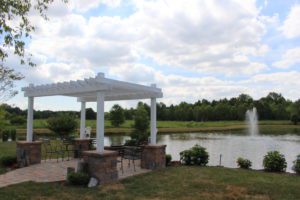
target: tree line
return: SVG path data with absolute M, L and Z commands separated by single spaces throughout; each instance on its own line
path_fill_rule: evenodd
M 300 115 L 300 99 L 296 101 L 293 101 L 286 99 L 279 93 L 272 92 L 265 96 L 255 101 L 250 95 L 244 94 L 240 94 L 239 96 L 228 99 L 226 98 L 218 100 L 214 100 L 210 101 L 205 99 L 199 100 L 197 102 L 193 103 L 182 102 L 177 105 L 172 104 L 169 106 L 161 102 L 157 104 L 157 119 L 163 121 L 210 121 L 233 120 L 244 120 L 246 111 L 256 106 L 260 121 L 261 120 L 288 120 L 299 121 Z M 74 115 L 78 117 L 80 116 L 80 111 L 49 111 L 51 110 L 39 111 L 34 110 L 34 119 L 46 119 L 50 117 L 56 116 L 62 113 Z M 26 116 L 28 110 L 23 110 L 17 107 L 13 107 L 4 103 L 2 106 L 5 111 L 11 115 L 17 115 Z M 133 108 L 126 109 L 119 106 L 118 109 L 121 109 L 125 120 L 133 120 L 137 109 Z M 86 119 L 96 119 L 96 112 L 91 108 L 86 108 Z M 150 116 L 150 105 L 139 101 L 138 106 L 143 106 Z M 105 113 L 105 118 L 110 120 L 110 117 L 114 111 L 114 106 L 110 112 Z

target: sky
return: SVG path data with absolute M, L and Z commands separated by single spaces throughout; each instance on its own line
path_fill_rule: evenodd
M 164 97 L 158 100 L 168 105 L 177 104 L 183 101 L 191 103 L 204 98 L 209 100 L 234 97 L 242 93 L 250 94 L 254 99 L 258 99 L 273 91 L 280 93 L 288 99 L 295 100 L 300 99 L 300 0 L 166 0 L 82 0 L 70 1 L 67 5 L 57 0 L 49 7 L 48 14 L 49 20 L 45 21 L 35 12 L 30 12 L 30 18 L 36 29 L 26 46 L 27 51 L 33 55 L 33 61 L 38 65 L 34 68 L 19 65 L 18 61 L 14 56 L 10 56 L 7 62 L 25 75 L 25 79 L 17 83 L 19 94 L 7 102 L 12 105 L 27 109 L 27 100 L 20 89 L 31 83 L 37 85 L 42 84 L 82 79 L 95 76 L 98 72 L 102 72 L 109 78 L 148 85 L 154 83 L 163 90 Z M 65 97 L 42 97 L 35 99 L 35 109 L 44 110 L 80 110 L 80 104 L 75 98 Z M 117 103 L 125 107 L 136 106 L 137 100 L 105 103 L 105 109 L 109 110 L 112 104 Z M 95 103 L 88 103 L 87 107 L 95 108 Z

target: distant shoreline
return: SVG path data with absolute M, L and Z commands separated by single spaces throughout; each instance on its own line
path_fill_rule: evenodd
M 192 133 L 201 132 L 228 131 L 245 130 L 248 126 L 242 121 L 228 121 L 206 122 L 193 122 L 171 121 L 158 121 L 158 134 L 173 133 Z M 295 129 L 300 131 L 300 125 L 294 125 L 288 121 L 268 121 L 259 121 L 259 128 L 270 131 L 274 130 L 275 131 L 279 129 Z M 106 121 L 105 133 L 106 135 L 123 134 L 129 134 L 135 129 L 131 128 L 133 121 L 128 121 L 122 126 L 117 128 L 109 127 L 109 123 L 110 122 Z M 34 132 L 38 134 L 51 134 L 50 130 L 49 130 L 42 125 L 40 120 L 37 125 L 39 127 L 34 128 Z M 93 128 L 92 131 L 93 135 L 95 132 L 95 120 L 88 120 L 87 125 Z M 17 128 L 17 133 L 22 135 L 26 133 L 26 127 L 14 127 Z

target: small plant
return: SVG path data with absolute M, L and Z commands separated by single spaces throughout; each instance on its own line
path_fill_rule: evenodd
M 183 164 L 190 165 L 195 165 L 206 166 L 207 162 L 208 164 L 209 156 L 205 148 L 200 146 L 196 144 L 195 146 L 188 150 L 187 150 L 180 152 L 180 160 Z
M 87 185 L 89 182 L 90 177 L 89 176 L 87 173 L 79 172 L 72 172 L 68 174 L 67 177 L 68 182 L 73 185 Z
M 170 154 L 166 154 L 166 166 L 170 166 L 171 165 L 172 157 Z
M 237 160 L 237 165 L 241 168 L 246 169 L 248 169 L 252 166 L 252 162 L 250 160 L 239 157 Z
M 2 166 L 9 167 L 17 163 L 17 157 L 15 156 L 5 156 L 1 157 L 0 161 Z
M 298 174 L 300 174 L 300 153 L 297 157 L 297 159 L 293 162 L 294 166 L 293 164 L 293 170 Z
M 264 156 L 263 163 L 264 168 L 266 171 L 275 172 L 284 172 L 286 170 L 287 164 L 284 155 L 277 151 L 271 151 L 267 153 L 268 154 Z

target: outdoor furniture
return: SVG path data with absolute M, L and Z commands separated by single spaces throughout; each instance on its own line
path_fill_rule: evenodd
M 69 138 L 65 139 L 62 140 L 63 151 L 67 153 L 67 157 L 68 159 L 66 160 L 69 160 L 70 156 L 70 151 L 72 156 L 73 155 L 75 151 L 74 146 L 74 140 Z
M 134 167 L 134 171 L 136 171 L 135 168 L 135 160 L 140 160 L 141 158 L 141 149 L 140 147 L 132 146 L 124 146 L 123 156 L 122 154 L 121 159 L 121 166 L 123 169 L 123 159 L 127 159 L 129 160 L 128 165 L 129 168 L 130 166 L 130 161 L 132 161 Z
M 63 146 L 61 145 L 52 145 L 50 140 L 49 139 L 45 139 L 41 142 L 43 142 L 43 145 L 45 153 L 45 161 L 46 163 L 47 158 L 52 159 L 52 155 L 56 155 L 57 163 L 58 161 L 58 159 L 60 155 L 63 161 L 64 159 L 64 153 L 65 153 L 63 149 Z

